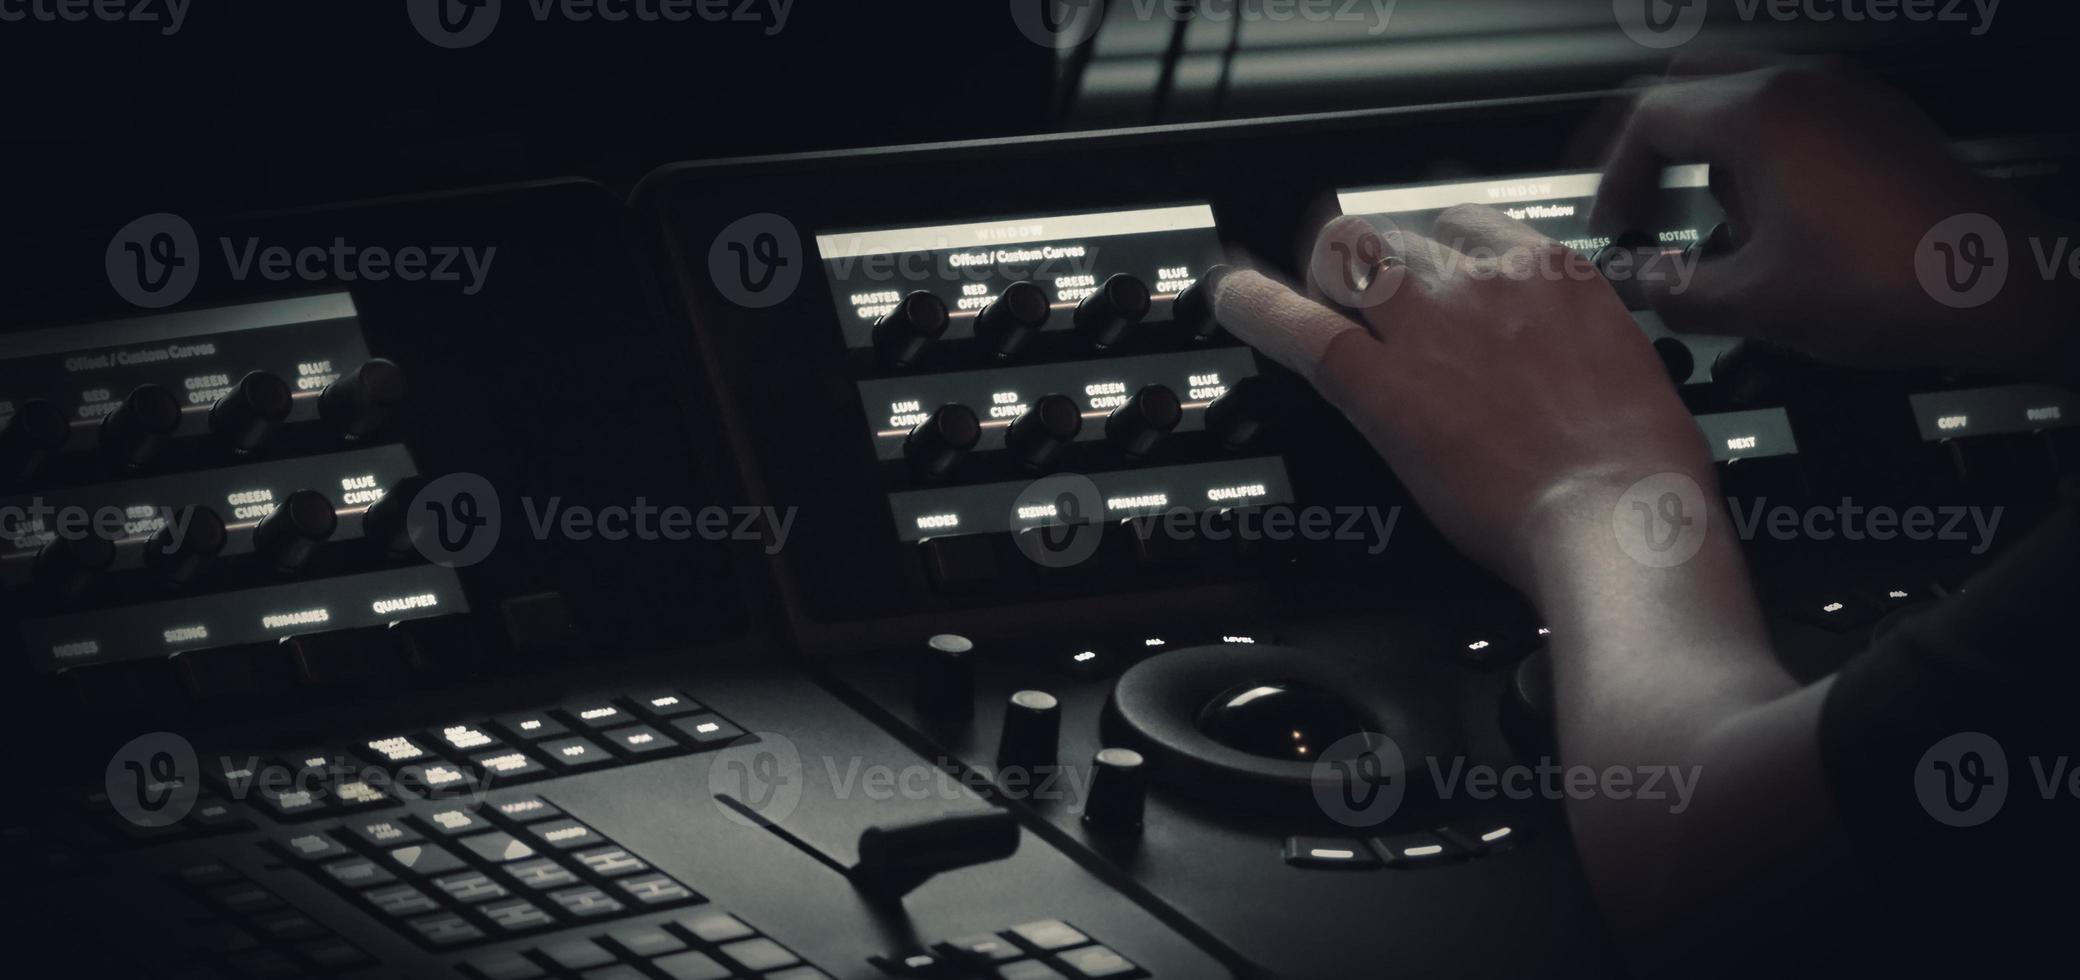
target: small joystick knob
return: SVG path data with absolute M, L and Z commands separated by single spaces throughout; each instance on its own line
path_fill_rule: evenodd
M 1106 424 L 1106 437 L 1128 460 L 1141 460 L 1154 453 L 1182 419 L 1182 409 L 1178 398 L 1167 386 L 1149 385 L 1142 388 L 1109 415 Z
M 1105 748 L 1094 754 L 1092 778 L 1082 818 L 1086 826 L 1101 833 L 1129 833 L 1141 829 L 1146 795 L 1145 760 L 1141 753 L 1126 748 Z
M 914 704 L 921 715 L 936 721 L 957 721 L 967 719 L 972 713 L 975 681 L 974 644 L 968 637 L 955 634 L 939 634 L 928 639 L 917 662 Z
M 232 390 L 216 402 L 209 412 L 209 423 L 212 433 L 225 442 L 234 453 L 247 454 L 259 449 L 279 425 L 287 419 L 293 405 L 290 387 L 278 376 L 270 372 L 256 371 L 244 376 Z
M 425 477 L 414 475 L 403 478 L 385 490 L 384 494 L 364 512 L 362 519 L 362 537 L 386 557 L 395 559 L 409 557 L 415 549 L 410 533 L 409 511 L 413 501 L 426 485 Z
M 976 445 L 980 436 L 980 422 L 972 410 L 958 403 L 950 403 L 939 408 L 909 433 L 904 442 L 904 454 L 919 479 L 936 480 L 945 478 Z
M 1005 444 L 1021 466 L 1032 471 L 1044 471 L 1054 467 L 1081 432 L 1083 421 L 1081 410 L 1074 400 L 1062 394 L 1049 394 L 1039 399 L 1008 428 Z
M 1214 299 L 1217 294 L 1220 280 L 1232 270 L 1227 265 L 1216 265 L 1210 268 L 1173 300 L 1172 317 L 1181 340 L 1188 342 L 1207 342 L 1220 335 L 1223 330 L 1215 315 Z
M 173 589 L 185 588 L 201 577 L 225 546 L 228 536 L 225 523 L 217 511 L 205 506 L 195 506 L 160 529 L 146 544 L 143 556 L 146 567 L 156 573 L 164 584 Z
M 290 494 L 254 531 L 254 548 L 278 573 L 291 574 L 301 571 L 336 531 L 338 520 L 334 506 L 323 494 L 310 490 L 299 490 Z
M 1008 701 L 998 752 L 998 763 L 1001 768 L 1020 768 L 1028 771 L 1055 766 L 1057 759 L 1057 745 L 1060 728 L 1059 701 L 1052 695 L 1038 690 L 1023 690 L 1013 694 Z
M 70 427 L 64 411 L 54 402 L 39 398 L 23 401 L 0 429 L 0 483 L 11 484 L 32 480 L 40 474 L 50 459 L 62 452 L 70 437 Z
M 101 425 L 101 445 L 115 466 L 128 470 L 146 466 L 164 444 L 178 430 L 181 420 L 181 404 L 168 389 L 153 383 L 135 388 L 114 412 L 105 417 Z
M 1044 327 L 1051 314 L 1051 308 L 1045 289 L 1029 281 L 1020 281 L 1010 285 L 977 316 L 976 335 L 993 358 L 1009 359 L 1017 356 Z
M 890 369 L 906 368 L 914 364 L 927 348 L 944 335 L 951 320 L 943 300 L 926 291 L 915 291 L 902 298 L 889 313 L 876 322 L 872 335 L 873 343 L 884 366 Z
M 352 372 L 343 375 L 325 388 L 319 398 L 319 416 L 335 427 L 348 440 L 359 440 L 374 434 L 387 425 L 401 407 L 406 395 L 406 383 L 403 369 L 391 360 L 377 358 L 368 361 Z
M 1079 304 L 1073 318 L 1075 331 L 1093 348 L 1103 350 L 1119 345 L 1129 328 L 1143 320 L 1152 309 L 1149 288 L 1139 279 L 1130 275 L 1118 274 L 1109 278 Z
M 1253 376 L 1242 379 L 1206 407 L 1205 426 L 1226 449 L 1241 450 L 1255 443 L 1262 433 L 1265 424 L 1267 383 L 1263 378 Z
M 32 582 L 58 600 L 71 600 L 85 594 L 99 577 L 112 566 L 115 556 L 115 545 L 100 535 L 87 534 L 76 537 L 57 537 L 39 549 L 32 561 Z

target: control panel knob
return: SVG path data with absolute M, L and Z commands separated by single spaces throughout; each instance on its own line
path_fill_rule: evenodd
M 1744 341 L 1740 341 L 1720 352 L 1714 359 L 1711 369 L 1712 380 L 1735 405 L 1747 406 L 1765 404 L 1773 399 L 1777 388 L 1770 362 L 1782 360 Z
M 940 407 L 906 436 L 904 443 L 904 455 L 919 478 L 929 480 L 943 479 L 979 441 L 980 422 L 972 410 L 958 403 L 949 403 Z
M 1210 268 L 1173 300 L 1172 314 L 1180 339 L 1190 342 L 1206 342 L 1216 337 L 1223 331 L 1215 316 L 1214 303 L 1220 280 L 1232 270 L 1226 265 L 1216 265 Z
M 1150 290 L 1139 278 L 1125 274 L 1116 274 L 1106 280 L 1077 306 L 1073 319 L 1075 331 L 1092 347 L 1101 350 L 1116 346 L 1129 328 L 1143 320 L 1151 310 Z
M 170 588 L 184 588 L 199 578 L 221 552 L 228 538 L 224 521 L 216 511 L 206 506 L 196 506 L 189 509 L 184 519 L 178 518 L 164 527 L 147 542 L 143 555 L 144 563 Z
M 1052 468 L 1081 432 L 1083 419 L 1080 407 L 1073 399 L 1061 394 L 1049 394 L 1040 398 L 1007 429 L 1006 445 L 1021 466 L 1031 471 L 1042 471 Z
M 407 393 L 403 369 L 394 362 L 379 358 L 368 361 L 355 370 L 343 375 L 325 388 L 319 398 L 319 416 L 337 428 L 348 440 L 358 440 L 374 434 L 385 426 L 401 406 Z
M 1182 411 L 1178 397 L 1167 387 L 1159 384 L 1144 386 L 1109 415 L 1106 422 L 1106 437 L 1130 460 L 1142 459 L 1153 453 L 1181 421 Z
M 1003 359 L 1015 358 L 1029 341 L 1043 329 L 1052 312 L 1046 292 L 1043 288 L 1029 281 L 1020 281 L 1010 285 L 978 315 L 975 331 L 978 338 L 992 357 Z
M 290 575 L 303 569 L 323 544 L 332 537 L 339 521 L 334 506 L 323 494 L 310 490 L 299 490 L 292 493 L 266 518 L 254 530 L 254 551 L 270 562 L 277 572 Z
M 209 425 L 212 433 L 225 442 L 234 453 L 244 454 L 256 451 L 288 416 L 293 405 L 291 390 L 279 376 L 268 372 L 256 371 L 244 376 L 232 390 L 216 402 L 209 412 Z
M 1688 345 L 1682 340 L 1672 337 L 1662 337 L 1654 340 L 1652 345 L 1672 382 L 1679 387 L 1688 383 L 1695 371 L 1695 357 Z
M 122 469 L 135 469 L 147 465 L 163 444 L 178 430 L 181 420 L 181 406 L 176 397 L 166 388 L 152 383 L 135 388 L 116 410 L 103 419 L 100 431 L 101 445 L 114 464 Z
M 70 437 L 69 424 L 63 409 L 53 402 L 39 398 L 23 401 L 0 429 L 0 483 L 15 483 L 34 479 L 51 458 L 62 452 Z
M 1204 419 L 1207 430 L 1227 449 L 1242 450 L 1254 443 L 1261 435 L 1265 422 L 1267 383 L 1263 378 L 1252 376 L 1240 380 L 1207 406 Z
M 1638 311 L 1649 309 L 1650 305 L 1640 287 L 1643 254 L 1659 248 L 1658 238 L 1652 234 L 1636 230 L 1627 230 L 1616 237 L 1593 256 L 1592 263 L 1609 282 L 1630 310 Z
M 411 504 L 427 483 L 424 477 L 413 475 L 404 478 L 385 490 L 384 495 L 366 509 L 362 518 L 362 538 L 390 558 L 406 558 L 416 549 L 411 539 L 408 517 Z
M 59 600 L 70 600 L 83 595 L 100 575 L 109 569 L 115 558 L 115 544 L 100 535 L 88 534 L 75 537 L 57 537 L 39 549 L 32 561 L 32 583 Z
M 906 368 L 915 362 L 929 345 L 944 335 L 950 322 L 948 311 L 943 301 L 927 291 L 915 291 L 902 298 L 889 313 L 875 323 L 872 335 L 873 343 L 885 367 L 892 369 Z
M 1011 696 L 1007 705 L 998 751 L 999 768 L 1017 767 L 1028 771 L 1055 766 L 1057 759 L 1057 746 L 1060 728 L 1059 702 L 1053 695 L 1037 690 L 1021 690 Z
M 1106 833 L 1128 833 L 1141 829 L 1146 796 L 1145 761 L 1141 753 L 1126 748 L 1106 748 L 1098 751 L 1094 757 L 1092 779 L 1082 819 L 1091 830 Z
M 917 663 L 914 703 L 920 714 L 935 721 L 963 721 L 972 714 L 975 681 L 974 644 L 968 637 L 955 634 L 939 634 L 928 639 Z

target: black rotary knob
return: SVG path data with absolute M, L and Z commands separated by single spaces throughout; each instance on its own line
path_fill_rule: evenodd
M 1716 356 L 1711 367 L 1712 380 L 1733 404 L 1744 406 L 1766 405 L 1776 398 L 1779 387 L 1774 369 L 1782 364 L 1782 358 L 1743 340 L 1725 349 Z
M 1008 428 L 1006 439 L 1007 448 L 1022 467 L 1034 471 L 1046 471 L 1059 461 L 1081 432 L 1083 420 L 1080 408 L 1074 400 L 1062 394 L 1050 394 L 1040 398 Z
M 1106 421 L 1106 436 L 1129 460 L 1139 460 L 1151 455 L 1177 426 L 1182 417 L 1181 405 L 1176 395 L 1167 386 L 1149 385 L 1140 389 L 1126 402 L 1113 410 Z
M 101 445 L 115 466 L 126 470 L 146 466 L 162 446 L 178 430 L 181 420 L 181 406 L 176 397 L 166 388 L 152 383 L 135 388 L 116 410 L 103 419 L 100 431 Z
M 1259 377 L 1252 376 L 1240 380 L 1207 406 L 1205 416 L 1206 429 L 1227 449 L 1236 450 L 1247 448 L 1259 438 L 1265 425 L 1267 382 Z
M 1131 275 L 1118 274 L 1109 278 L 1077 306 L 1073 319 L 1075 331 L 1092 347 L 1101 350 L 1118 345 L 1124 337 L 1128 329 L 1142 321 L 1151 311 L 1150 289 L 1141 280 Z
M 1637 230 L 1628 230 L 1616 237 L 1593 256 L 1592 263 L 1609 282 L 1631 310 L 1644 310 L 1649 308 L 1645 295 L 1640 287 L 1645 254 L 1659 248 L 1657 236 Z
M 1694 254 L 1685 258 L 1699 260 L 1723 257 L 1739 247 L 1737 237 L 1732 225 L 1725 222 L 1720 222 L 1712 228 L 1710 232 L 1689 246 L 1689 251 Z
M 1052 695 L 1038 690 L 1022 690 L 1013 694 L 1008 701 L 998 752 L 998 763 L 1001 768 L 1019 768 L 1028 771 L 1055 766 L 1057 759 L 1057 745 L 1060 728 L 1059 701 Z
M 967 719 L 972 713 L 975 681 L 974 644 L 967 637 L 955 634 L 939 634 L 928 639 L 917 661 L 914 703 L 920 714 L 935 721 L 957 721 Z
M 51 459 L 62 452 L 70 437 L 70 427 L 64 411 L 55 403 L 45 399 L 36 398 L 23 401 L 0 429 L 0 483 L 16 483 L 34 479 Z
M 211 432 L 225 442 L 233 452 L 240 454 L 250 453 L 260 448 L 279 425 L 286 420 L 293 406 L 291 389 L 279 376 L 269 372 L 255 371 L 244 376 L 231 391 L 217 401 L 208 414 Z
M 1145 760 L 1141 753 L 1126 748 L 1106 748 L 1098 751 L 1094 756 L 1092 777 L 1082 819 L 1092 830 L 1104 833 L 1130 833 L 1141 828 L 1146 796 Z
M 1173 300 L 1172 317 L 1180 339 L 1187 342 L 1203 342 L 1211 340 L 1220 335 L 1222 329 L 1215 316 L 1214 301 L 1221 279 L 1231 271 L 1227 265 L 1216 265 L 1210 268 Z
M 915 291 L 902 298 L 889 313 L 876 322 L 872 335 L 873 343 L 884 366 L 891 369 L 908 368 L 921 356 L 927 347 L 944 335 L 951 320 L 943 301 L 927 291 Z
M 374 434 L 387 425 L 401 407 L 406 395 L 407 387 L 403 369 L 394 362 L 379 358 L 368 361 L 355 370 L 343 375 L 325 388 L 319 398 L 319 416 L 332 425 L 348 440 L 358 440 Z
M 1043 329 L 1051 314 L 1051 307 L 1045 289 L 1031 282 L 1021 281 L 1010 285 L 978 315 L 975 334 L 992 357 L 1003 359 L 1013 358 Z
M 427 483 L 424 477 L 413 475 L 404 478 L 385 490 L 384 495 L 366 509 L 362 518 L 362 538 L 388 558 L 406 558 L 416 549 L 411 539 L 408 517 L 411 504 Z
M 948 475 L 975 446 L 980 438 L 980 423 L 975 413 L 964 405 L 949 403 L 940 407 L 909 433 L 904 442 L 904 454 L 918 478 L 929 480 L 941 479 Z
M 1688 345 L 1676 337 L 1662 337 L 1654 340 L 1652 345 L 1672 382 L 1678 386 L 1686 385 L 1695 371 L 1695 357 Z
M 228 537 L 225 523 L 217 511 L 205 506 L 195 506 L 166 525 L 147 542 L 143 555 L 145 564 L 170 588 L 184 588 L 199 578 L 222 551 Z
M 323 494 L 310 490 L 299 490 L 290 494 L 254 531 L 254 548 L 278 573 L 291 574 L 302 570 L 337 529 L 338 519 L 334 506 Z
M 76 537 L 57 537 L 39 549 L 32 561 L 32 583 L 55 598 L 66 601 L 81 596 L 91 588 L 96 579 L 110 568 L 115 558 L 115 545 L 100 535 L 87 534 Z

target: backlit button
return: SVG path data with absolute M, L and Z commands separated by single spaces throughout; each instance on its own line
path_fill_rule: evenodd
M 386 852 L 391 861 L 407 872 L 422 875 L 444 874 L 460 870 L 464 867 L 463 861 L 451 852 L 437 845 L 428 843 L 407 845 L 393 848 Z
M 668 955 L 652 961 L 649 966 L 671 980 L 724 980 L 732 975 L 732 971 L 704 953 L 692 951 Z
M 1058 954 L 1059 961 L 1070 969 L 1072 976 L 1092 980 L 1110 980 L 1144 975 L 1137 966 L 1109 948 L 1102 946 L 1089 946 Z
M 362 897 L 384 915 L 394 918 L 405 918 L 440 911 L 441 905 L 417 888 L 407 885 L 396 885 L 369 890 Z
M 481 754 L 471 757 L 470 762 L 484 773 L 487 780 L 494 785 L 503 784 L 509 785 L 549 775 L 550 771 L 543 764 L 520 750 L 500 750 Z
M 534 821 L 563 816 L 563 811 L 551 803 L 538 796 L 530 796 L 505 801 L 494 804 L 494 811 L 499 818 L 515 823 L 529 823 Z
M 1882 613 L 1877 608 L 1844 590 L 1833 593 L 1825 593 L 1796 600 L 1784 607 L 1784 611 L 1795 619 L 1836 632 L 1844 632 L 1871 625 Z
M 1000 966 L 996 974 L 999 980 L 1067 980 L 1066 976 L 1040 960 L 1025 960 Z
M 387 791 L 364 780 L 356 778 L 343 780 L 333 787 L 332 794 L 336 804 L 347 809 L 364 809 L 391 805 L 395 802 Z
M 422 765 L 410 765 L 399 768 L 395 775 L 398 784 L 419 798 L 434 798 L 457 795 L 476 782 L 471 774 L 444 762 Z
M 253 797 L 254 801 L 274 815 L 277 819 L 289 821 L 309 818 L 325 812 L 325 803 L 320 791 L 309 789 L 287 789 L 261 788 L 256 791 Z
M 578 853 L 573 856 L 596 875 L 609 878 L 648 870 L 648 865 L 621 847 L 603 847 Z
M 615 961 L 613 954 L 592 940 L 585 938 L 573 938 L 548 944 L 539 949 L 539 954 L 552 963 L 566 970 L 581 970 L 604 965 Z
M 564 707 L 561 711 L 579 727 L 598 731 L 629 723 L 635 720 L 623 709 L 609 702 L 599 702 Z
M 675 720 L 671 726 L 699 749 L 717 748 L 727 744 L 744 735 L 743 730 L 717 715 L 701 714 Z
M 1286 863 L 1295 867 L 1364 869 L 1379 867 L 1380 861 L 1362 842 L 1352 839 L 1311 837 L 1288 837 L 1284 845 L 1283 856 Z
M 525 742 L 566 734 L 568 730 L 562 723 L 546 713 L 538 712 L 518 712 L 496 716 L 491 723 L 514 740 Z
M 629 699 L 639 712 L 653 719 L 665 719 L 698 712 L 703 710 L 701 703 L 679 692 L 666 690 L 644 693 Z
M 499 745 L 498 740 L 482 728 L 468 725 L 454 725 L 441 728 L 434 732 L 433 739 L 450 755 L 475 752 Z
M 471 957 L 459 966 L 472 980 L 537 980 L 547 975 L 544 969 L 518 952 L 508 951 Z
M 757 938 L 724 945 L 719 950 L 723 955 L 749 971 L 761 972 L 783 968 L 800 962 L 797 956 L 771 939 Z
M 575 820 L 565 818 L 552 821 L 541 822 L 528 825 L 526 830 L 540 843 L 554 849 L 568 850 L 607 843 L 598 832 Z
M 615 760 L 605 749 L 586 739 L 574 737 L 542 743 L 538 750 L 554 765 L 567 771 L 583 771 L 610 764 Z
M 309 833 L 289 837 L 282 842 L 283 849 L 292 857 L 304 862 L 320 862 L 348 855 L 346 847 L 329 836 L 319 833 Z
M 713 945 L 735 941 L 756 935 L 756 931 L 733 915 L 717 912 L 708 912 L 675 920 L 672 927 L 701 942 Z
M 349 888 L 362 888 L 395 882 L 395 877 L 390 872 L 366 858 L 351 858 L 325 865 L 321 868 L 336 882 Z
M 580 918 L 594 918 L 620 913 L 625 907 L 621 902 L 595 887 L 584 886 L 551 893 L 549 898 L 571 915 Z
M 475 904 L 504 897 L 510 893 L 506 888 L 481 872 L 472 871 L 434 878 L 432 884 L 454 900 L 466 904 Z
M 420 823 L 437 836 L 453 837 L 490 829 L 489 823 L 475 813 L 472 808 L 464 806 L 448 806 L 431 812 L 419 819 Z
M 485 861 L 496 863 L 514 861 L 532 857 L 536 854 L 533 847 L 505 832 L 492 832 L 459 839 L 459 843 Z
M 960 937 L 938 944 L 935 948 L 949 958 L 970 961 L 1002 962 L 1017 959 L 1024 955 L 1016 946 L 997 936 L 985 934 Z
M 1050 919 L 1031 922 L 1012 927 L 1009 934 L 1014 940 L 1031 949 L 1043 952 L 1068 948 L 1090 942 L 1089 937 L 1061 920 Z
M 533 891 L 545 891 L 575 884 L 579 881 L 575 874 L 552 860 L 543 858 L 505 866 L 505 870 L 521 886 Z
M 475 941 L 484 938 L 481 930 L 454 914 L 440 914 L 408 921 L 408 925 L 428 944 L 437 947 L 447 947 Z
M 1484 824 L 1466 828 L 1449 830 L 1440 832 L 1470 853 L 1483 856 L 1503 852 L 1514 848 L 1523 837 L 1524 832 L 1510 824 Z
M 1376 838 L 1371 841 L 1374 851 L 1389 865 L 1396 868 L 1420 868 L 1450 863 L 1466 857 L 1464 850 L 1448 839 L 1436 834 L 1412 834 L 1388 838 Z
M 385 847 L 418 842 L 423 839 L 422 835 L 400 820 L 372 820 L 350 824 L 346 829 L 353 837 L 375 847 Z
M 700 897 L 682 884 L 664 874 L 652 872 L 621 879 L 614 884 L 639 906 L 651 908 L 700 900 Z
M 656 758 L 685 750 L 677 742 L 647 726 L 632 726 L 609 731 L 600 736 L 600 740 L 615 752 L 632 759 Z
M 686 942 L 655 926 L 634 926 L 610 930 L 604 939 L 623 950 L 627 955 L 637 958 L 650 958 L 686 949 Z
M 549 914 L 533 903 L 524 899 L 512 898 L 486 904 L 481 907 L 482 914 L 503 933 L 515 933 L 554 926 L 555 921 Z

